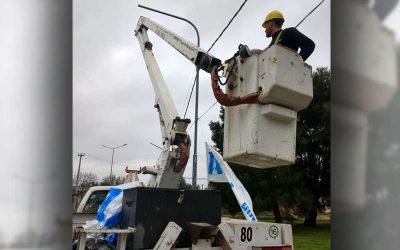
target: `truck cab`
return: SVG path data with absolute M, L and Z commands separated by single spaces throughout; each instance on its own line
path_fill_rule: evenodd
M 73 214 L 73 229 L 74 229 L 85 224 L 86 221 L 95 220 L 97 211 L 102 203 L 106 197 L 111 187 L 112 186 L 94 186 L 90 187 L 80 202 L 78 208 Z
M 77 207 L 76 213 L 96 213 L 99 207 L 106 197 L 111 187 L 112 186 L 95 186 L 90 188 L 89 188 L 79 204 L 78 209 Z

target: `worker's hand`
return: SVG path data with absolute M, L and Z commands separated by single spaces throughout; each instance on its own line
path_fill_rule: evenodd
M 218 73 L 218 68 L 219 67 L 215 66 L 211 68 L 211 73 L 210 71 L 211 75 L 211 80 L 216 81 L 218 81 L 219 78 Z

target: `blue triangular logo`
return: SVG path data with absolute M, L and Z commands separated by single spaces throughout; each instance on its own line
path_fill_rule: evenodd
M 222 168 L 221 167 L 219 163 L 215 158 L 212 152 L 209 152 L 209 157 L 208 174 L 211 175 L 214 173 L 215 170 L 217 173 L 218 174 L 223 174 Z

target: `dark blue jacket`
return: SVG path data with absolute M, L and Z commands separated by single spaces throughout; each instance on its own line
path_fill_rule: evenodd
M 275 44 L 275 42 L 280 33 L 283 32 L 278 41 L 278 45 L 279 44 L 286 47 L 298 52 L 299 47 L 301 49 L 299 54 L 303 59 L 304 61 L 311 55 L 314 50 L 315 46 L 315 43 L 309 38 L 300 32 L 295 28 L 287 28 L 285 29 L 276 31 L 272 36 L 272 40 L 268 47 L 268 48 Z

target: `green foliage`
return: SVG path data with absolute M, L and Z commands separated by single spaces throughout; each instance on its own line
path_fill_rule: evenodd
M 330 129 L 329 125 L 330 119 L 330 71 L 326 68 L 319 68 L 313 73 L 314 97 L 309 107 L 298 114 L 297 135 L 296 163 L 291 166 L 263 169 L 259 169 L 233 164 L 229 165 L 246 188 L 252 198 L 256 215 L 262 211 L 274 211 L 276 222 L 282 221 L 280 209 L 284 210 L 284 219 L 291 218 L 290 213 L 296 213 L 305 217 L 308 225 L 315 226 L 317 210 L 330 206 Z M 240 211 L 239 206 L 229 186 L 223 183 L 211 183 L 212 188 L 220 190 L 222 197 L 222 206 L 232 215 Z M 209 125 L 212 135 L 212 139 L 218 149 L 223 153 L 224 108 L 221 107 L 220 114 L 221 121 L 211 121 Z
M 294 168 L 301 176 L 301 181 L 304 185 L 310 198 L 299 204 L 303 212 L 306 217 L 305 224 L 311 226 L 316 226 L 316 217 L 317 211 L 330 206 L 330 89 L 331 75 L 329 70 L 325 67 L 316 70 L 313 74 L 314 97 L 309 107 L 298 114 L 296 156 L 296 160 Z
M 219 149 L 222 154 L 223 152 L 223 147 L 224 127 L 224 108 L 221 106 L 219 117 L 221 119 L 221 123 L 220 121 L 210 121 L 209 125 L 211 132 L 212 130 L 212 134 L 211 138 L 215 144 L 215 146 Z

